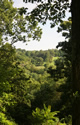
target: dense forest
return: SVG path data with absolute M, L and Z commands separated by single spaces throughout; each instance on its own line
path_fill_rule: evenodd
M 27 8 L 14 8 L 12 0 L 0 0 L 0 125 L 80 125 L 80 69 L 80 41 L 79 43 L 80 37 L 79 29 L 80 25 L 79 18 L 80 5 L 80 1 L 78 0 L 77 1 L 73 0 L 71 2 L 71 4 L 69 0 L 47 0 L 47 3 L 43 0 L 23 0 L 27 5 L 27 2 L 31 2 L 33 4 L 34 2 L 38 3 L 35 9 L 33 9 L 30 13 Z M 59 49 L 51 49 L 43 51 L 44 50 L 36 51 L 30 51 L 18 49 L 14 48 L 14 43 L 18 42 L 27 42 L 31 40 L 36 40 L 40 41 L 42 33 L 42 30 L 38 23 L 45 25 L 48 19 L 50 22 L 50 27 L 53 28 L 58 24 L 57 32 L 62 34 L 65 39 L 64 41 L 59 41 L 57 47 L 55 47 Z M 66 13 L 67 11 L 72 14 L 71 17 L 66 18 Z
M 7 43 L 1 47 L 0 50 L 0 75 L 1 73 L 0 80 L 0 107 L 1 107 L 0 112 L 0 122 L 3 124 L 12 125 L 16 124 L 23 125 L 29 124 L 27 125 L 39 125 L 37 124 L 46 125 L 46 124 L 53 125 L 57 125 L 59 121 L 62 125 L 71 124 L 71 103 L 69 102 L 71 97 L 70 90 L 67 91 L 67 87 L 70 88 L 68 85 L 66 85 L 67 77 L 64 71 L 66 66 L 64 56 L 65 55 L 63 51 L 55 49 L 42 51 L 44 50 L 36 51 L 28 51 L 19 49 L 15 49 L 11 44 Z M 66 90 L 65 89 L 66 86 Z

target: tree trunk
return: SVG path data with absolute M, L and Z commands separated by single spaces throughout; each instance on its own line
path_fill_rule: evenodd
M 73 89 L 73 93 L 76 93 L 78 90 L 79 95 L 80 93 L 80 0 L 72 0 L 72 73 Z M 73 118 L 72 123 L 72 125 L 80 125 L 80 95 L 79 97 L 75 97 L 73 104 L 73 114 L 72 118 L 73 116 L 72 120 Z

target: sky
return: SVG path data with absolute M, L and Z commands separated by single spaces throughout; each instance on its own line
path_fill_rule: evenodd
M 59 44 L 57 43 L 64 40 L 64 39 L 61 34 L 62 33 L 57 33 L 57 27 L 53 28 L 50 28 L 49 20 L 48 22 L 47 20 L 47 24 L 44 26 L 41 25 L 41 26 L 43 33 L 40 41 L 39 42 L 37 41 L 33 41 L 27 42 L 27 46 L 26 43 L 18 42 L 15 44 L 13 44 L 17 47 L 15 48 L 19 48 L 27 50 L 42 50 L 55 49 L 57 44 Z M 36 4 L 26 3 L 23 2 L 23 0 L 13 0 L 14 2 L 14 7 L 28 7 L 29 9 L 30 10 L 31 10 L 36 7 Z

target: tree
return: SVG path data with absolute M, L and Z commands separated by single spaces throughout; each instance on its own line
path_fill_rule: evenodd
M 49 104 L 48 109 L 45 105 L 44 103 L 44 109 L 41 109 L 41 110 L 38 108 L 34 109 L 36 110 L 32 112 L 32 113 L 34 120 L 33 119 L 34 123 L 34 124 L 38 125 L 42 124 L 40 125 L 54 125 L 59 123 L 59 120 L 56 116 L 58 112 L 57 111 L 53 112 L 51 112 L 51 107 Z
M 41 77 L 39 81 L 41 82 L 40 89 L 36 92 L 34 93 L 35 97 L 33 101 L 32 99 L 31 105 L 32 103 L 32 107 L 33 109 L 37 107 L 42 108 L 44 103 L 46 106 L 51 105 L 53 111 L 54 107 L 54 106 L 57 100 L 59 100 L 59 95 L 56 91 L 56 85 L 54 81 L 52 80 L 54 79 L 48 78 L 47 73 L 45 78 L 45 75 Z M 42 77 L 44 77 L 43 79 L 42 81 Z
M 0 84 L 0 123 L 6 125 L 15 125 L 17 123 L 22 125 L 22 124 L 26 125 L 26 123 L 31 124 L 30 117 L 32 116 L 31 113 L 32 112 L 31 107 L 31 100 L 35 99 L 34 98 L 34 92 L 38 91 L 40 84 L 40 83 L 34 80 L 34 79 L 27 75 L 23 69 L 23 66 L 21 69 L 20 63 L 16 58 L 16 52 L 14 47 L 12 47 L 12 45 L 8 43 L 5 43 L 7 44 L 1 46 L 0 51 Z M 14 122 L 13 123 L 13 118 L 16 121 Z
M 9 125 L 16 125 L 15 121 L 14 123 L 8 112 L 7 111 L 7 107 L 15 104 L 14 96 L 11 90 L 12 86 L 13 86 L 11 82 L 11 80 L 16 72 L 15 71 L 14 65 L 15 55 L 14 57 L 15 53 L 15 50 L 10 44 L 6 43 L 6 44 L 1 46 L 0 49 L 0 124 Z
M 71 75 L 72 69 L 71 71 L 72 65 L 71 59 L 72 55 L 71 39 L 71 22 L 72 24 L 70 17 L 68 21 L 66 21 L 62 22 L 58 28 L 58 32 L 62 32 L 62 34 L 65 38 L 65 41 L 61 42 L 60 41 L 58 45 L 56 46 L 61 48 L 60 49 L 63 51 L 63 56 L 59 58 L 55 61 L 56 68 L 54 69 L 51 67 L 48 68 L 48 73 L 50 73 L 51 77 L 53 77 L 55 81 L 58 81 L 56 82 L 60 84 L 59 85 L 57 89 L 58 92 L 61 92 L 60 100 L 56 103 L 55 108 L 58 108 L 55 110 L 59 110 L 60 111 L 59 118 L 62 119 L 60 118 L 65 118 L 65 120 L 68 124 L 69 121 L 68 118 L 71 114 L 72 116 L 72 98 L 73 100 L 72 95 L 72 82 Z M 64 83 L 60 83 L 63 81 L 64 81 Z
M 9 43 L 5 43 L 7 44 L 1 46 L 0 49 L 0 75 L 1 73 L 0 78 L 0 82 L 2 82 L 0 83 L 5 82 L 10 79 L 13 75 L 12 68 L 14 67 L 13 64 L 13 63 L 15 59 L 15 55 L 14 57 L 15 53 L 15 50 Z M 5 86 L 5 88 L 6 88 L 6 87 Z
M 72 58 L 73 56 L 72 61 L 72 78 L 73 82 L 72 80 L 73 84 L 73 93 L 76 93 L 77 90 L 78 94 L 80 95 L 80 76 L 79 78 L 80 74 L 80 36 L 79 31 L 80 21 L 79 23 L 80 17 L 79 15 L 80 11 L 80 1 L 78 0 L 77 1 L 73 0 L 72 1 L 72 9 L 71 7 L 72 11 Z M 73 105 L 73 125 L 79 125 L 80 123 L 80 114 L 79 116 L 80 112 L 80 97 L 79 95 L 78 98 L 77 96 L 75 99 Z
M 14 42 L 21 41 L 26 42 L 26 40 L 29 40 L 31 38 L 39 40 L 40 36 L 41 38 L 42 31 L 40 27 L 39 28 L 38 23 L 36 20 L 34 23 L 30 17 L 26 17 L 26 20 L 25 18 L 22 13 L 22 15 L 19 14 L 21 14 L 21 10 L 20 8 L 18 9 L 13 7 L 13 3 L 12 0 L 0 0 L 0 43 L 1 45 L 5 43 L 7 41 L 12 43 L 10 44 L 16 43 Z
M 19 67 L 19 62 L 16 61 L 15 52 L 15 48 L 10 45 L 18 41 L 22 41 L 25 42 L 31 38 L 39 40 L 40 36 L 41 38 L 42 31 L 40 27 L 39 28 L 38 23 L 39 22 L 35 21 L 34 25 L 32 21 L 30 21 L 30 17 L 29 16 L 29 20 L 25 19 L 24 14 L 20 15 L 21 10 L 13 7 L 13 3 L 12 0 L 0 0 L 0 124 L 9 125 L 14 125 L 17 123 L 13 122 L 12 118 L 10 114 L 10 112 L 8 112 L 8 110 L 11 106 L 11 108 L 15 107 L 15 105 L 19 103 L 18 102 L 22 101 L 23 107 L 24 110 L 26 106 L 27 108 L 27 103 L 25 107 L 25 105 L 23 102 L 23 100 L 20 100 L 22 96 L 25 98 L 24 94 L 26 90 L 22 89 L 25 84 L 25 81 L 29 80 L 25 77 L 23 70 Z M 6 43 L 8 42 L 12 43 L 10 44 Z M 24 118 L 20 119 L 23 120 L 23 119 Z M 20 113 L 22 113 L 21 111 Z M 20 108 L 20 105 L 19 106 Z

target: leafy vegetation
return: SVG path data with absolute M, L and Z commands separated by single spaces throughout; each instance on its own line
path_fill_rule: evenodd
M 12 121 L 10 124 L 17 124 L 22 125 L 22 124 L 26 125 L 26 123 L 30 125 L 35 124 L 46 124 L 46 122 L 50 125 L 50 124 L 54 124 L 56 125 L 58 121 L 54 121 L 53 119 L 53 115 L 55 111 L 57 108 L 56 106 L 61 99 L 60 98 L 62 94 L 56 90 L 59 88 L 60 84 L 60 83 L 56 82 L 55 83 L 55 79 L 51 78 L 49 72 L 48 74 L 49 67 L 53 67 L 54 71 L 56 69 L 57 65 L 55 65 L 56 62 L 58 58 L 63 58 L 64 53 L 60 51 L 62 50 L 58 50 L 34 51 L 29 51 L 18 49 L 17 50 L 10 45 L 11 44 L 6 43 L 6 44 L 2 46 L 0 50 L 1 52 L 1 62 L 0 60 L 1 66 L 1 70 L 0 71 L 2 75 L 1 74 L 0 89 L 1 96 L 0 98 L 1 112 L 3 116 L 3 119 L 1 119 L 1 123 L 8 124 L 10 123 L 6 123 L 6 121 L 8 116 L 9 122 Z M 48 109 L 50 113 L 51 111 L 52 117 L 51 115 L 48 117 L 51 117 L 50 120 L 44 122 L 42 120 L 41 123 L 37 123 L 33 117 L 34 116 L 35 116 L 37 112 L 34 112 L 33 114 L 33 110 L 37 110 L 37 107 L 42 111 L 37 113 L 39 114 L 44 111 L 44 115 L 46 111 L 46 114 Z M 49 106 L 50 104 L 52 108 L 52 111 L 45 106 Z M 63 83 L 61 83 L 61 86 L 65 81 L 65 79 L 63 79 Z M 40 62 L 36 61 L 36 57 L 38 61 Z M 42 61 L 42 62 L 39 60 L 40 58 Z M 41 118 L 38 115 L 39 119 Z M 16 122 L 16 123 L 13 122 L 13 120 Z M 44 106 L 43 108 L 43 104 L 45 104 Z M 42 116 L 44 120 L 44 117 L 44 116 Z M 58 117 L 58 113 L 57 116 L 55 117 Z M 60 110 L 59 107 L 58 110 Z M 5 69 L 6 67 L 6 71 Z M 52 112 L 53 110 L 53 114 Z

